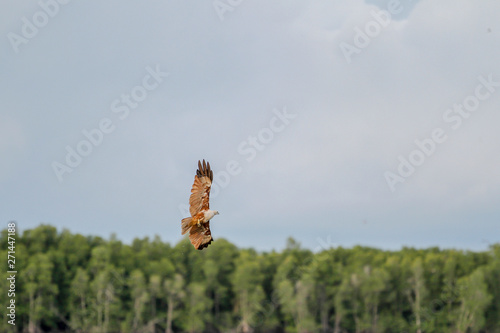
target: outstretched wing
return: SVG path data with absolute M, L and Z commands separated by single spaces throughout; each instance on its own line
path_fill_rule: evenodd
M 191 228 L 189 238 L 194 247 L 198 250 L 201 250 L 209 245 L 213 240 L 208 222 L 205 223 L 201 223 L 200 226 L 195 225 Z
M 213 178 L 213 173 L 208 162 L 206 163 L 204 159 L 203 162 L 204 163 L 198 162 L 198 168 L 192 188 L 190 197 L 189 201 L 190 207 L 190 213 L 192 217 L 193 217 L 201 211 L 209 209 L 209 196 L 212 182 Z

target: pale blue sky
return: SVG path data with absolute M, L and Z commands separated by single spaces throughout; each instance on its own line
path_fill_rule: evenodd
M 499 1 L 470 2 L 465 0 L 423 1 L 265 1 L 203 1 L 69 1 L 2 1 L 0 5 L 0 170 L 0 222 L 16 220 L 21 231 L 45 223 L 80 233 L 107 237 L 114 232 L 123 241 L 156 234 L 174 244 L 180 240 L 180 221 L 189 197 L 198 159 L 208 159 L 219 180 L 219 193 L 211 199 L 211 207 L 220 211 L 211 224 L 215 240 L 223 237 L 241 247 L 253 247 L 260 250 L 281 249 L 290 235 L 310 249 L 328 245 L 352 246 L 357 244 L 390 249 L 434 246 L 481 250 L 500 240 L 500 130 L 500 42 Z M 429 143 L 435 129 L 441 132 L 442 142 Z M 66 160 L 69 150 L 88 155 Z M 410 159 L 416 166 L 400 166 Z M 94 135 L 91 144 L 84 132 Z M 103 134 L 92 131 L 100 126 Z

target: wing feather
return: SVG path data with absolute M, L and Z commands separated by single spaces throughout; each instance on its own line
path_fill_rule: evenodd
M 213 173 L 210 167 L 210 164 L 203 159 L 203 164 L 198 160 L 198 169 L 195 176 L 194 182 L 192 187 L 189 201 L 190 207 L 190 213 L 192 217 L 193 217 L 201 211 L 209 209 L 209 196 L 212 182 L 213 178 Z
M 191 242 L 193 245 L 197 250 L 201 250 L 209 245 L 213 240 L 210 229 L 209 225 L 209 221 L 205 223 L 201 223 L 200 226 L 196 225 L 192 226 L 191 228 L 189 237 Z

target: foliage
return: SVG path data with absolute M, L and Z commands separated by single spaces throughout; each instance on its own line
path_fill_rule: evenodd
M 16 240 L 16 327 L 3 320 L 0 324 L 0 332 L 152 332 L 290 332 L 355 333 L 410 332 L 500 332 L 500 244 L 492 245 L 487 253 L 452 250 L 403 248 L 399 251 L 386 251 L 358 246 L 351 249 L 331 248 L 315 253 L 303 248 L 291 238 L 282 252 L 258 252 L 252 249 L 240 249 L 226 240 L 218 239 L 204 251 L 195 251 L 186 238 L 174 246 L 161 241 L 159 237 L 136 239 L 130 244 L 124 244 L 113 235 L 109 240 L 62 231 L 48 225 L 24 231 Z M 9 282 L 4 269 L 0 277 L 0 304 L 9 304 Z M 3 230 L 0 236 L 0 256 L 7 257 L 7 231 Z

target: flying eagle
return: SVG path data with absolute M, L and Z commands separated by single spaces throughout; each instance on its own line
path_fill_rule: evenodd
M 198 169 L 196 173 L 189 200 L 191 217 L 184 218 L 181 222 L 181 231 L 182 235 L 189 231 L 189 238 L 191 242 L 196 249 L 201 250 L 209 245 L 213 240 L 210 229 L 209 222 L 214 216 L 219 214 L 219 211 L 209 209 L 209 196 L 213 178 L 213 173 L 208 162 L 203 161 L 203 164 L 198 160 Z

